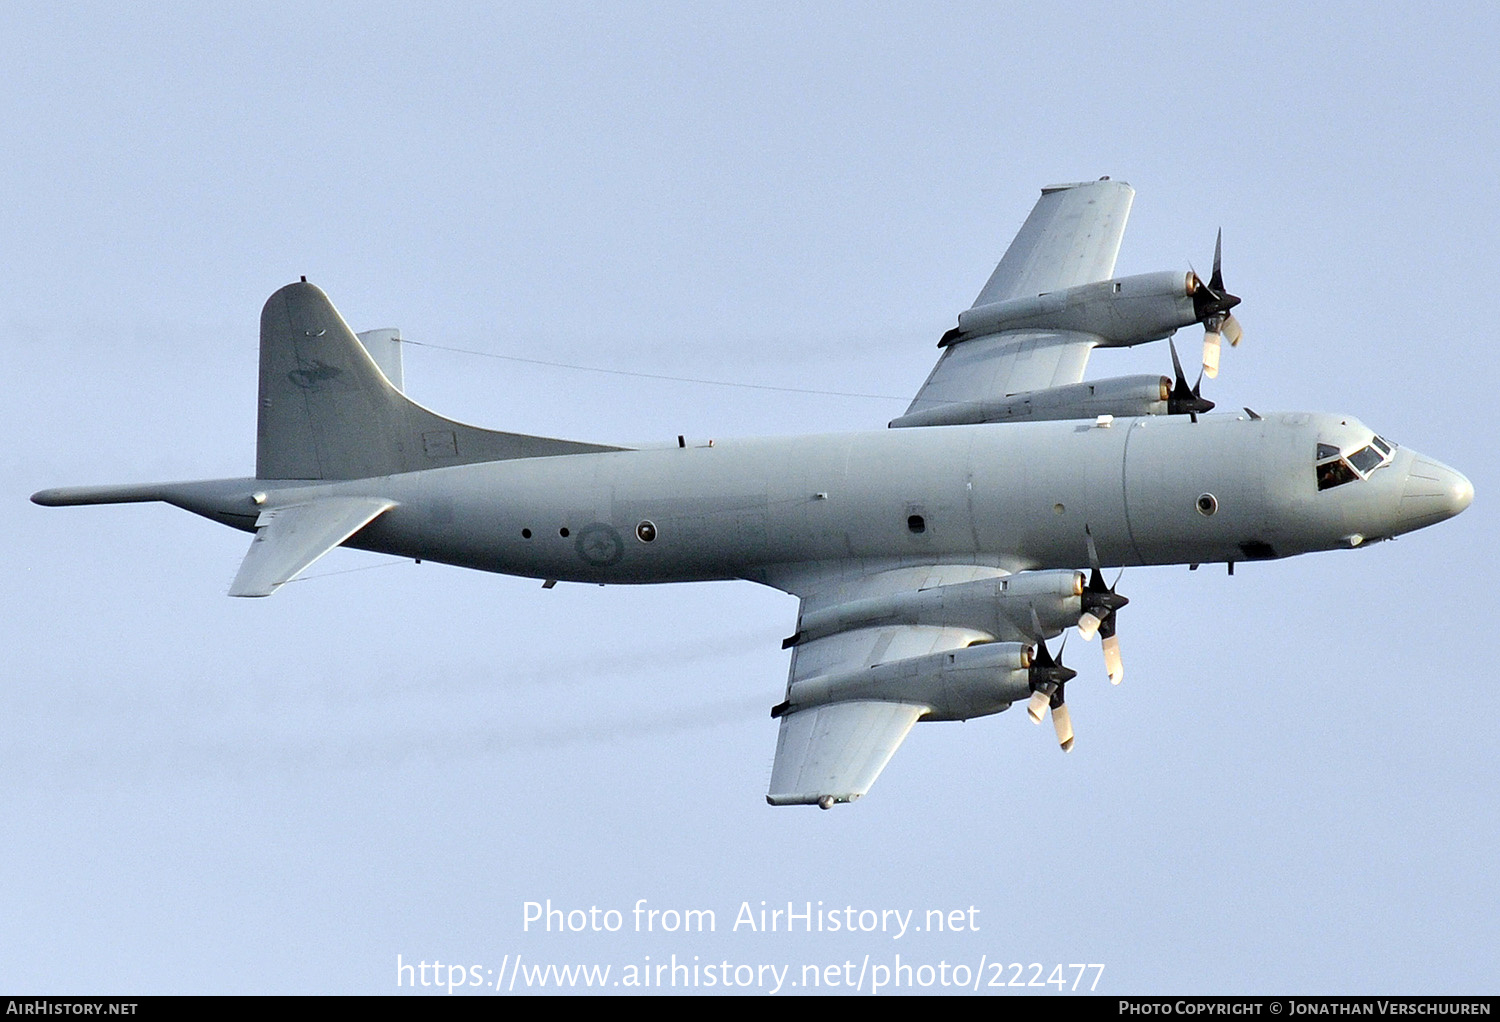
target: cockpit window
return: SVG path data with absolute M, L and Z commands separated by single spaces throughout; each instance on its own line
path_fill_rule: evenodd
M 1324 490 L 1354 481 L 1359 478 L 1350 465 L 1341 458 L 1323 463 L 1317 465 L 1317 481 L 1319 491 Z
M 1372 446 L 1362 448 L 1349 456 L 1350 463 L 1362 474 L 1366 476 L 1382 463 L 1384 456 Z
M 1323 442 L 1317 443 L 1316 466 L 1316 476 L 1319 490 L 1324 490 L 1365 478 L 1393 459 L 1393 445 L 1379 436 L 1373 436 L 1370 444 L 1344 456 L 1336 445 Z

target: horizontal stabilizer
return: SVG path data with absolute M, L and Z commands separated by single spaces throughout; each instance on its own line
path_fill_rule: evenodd
M 918 719 L 930 710 L 926 705 L 876 701 L 851 701 L 820 705 L 783 716 L 768 799 L 772 805 L 817 804 L 826 808 L 836 802 L 850 802 L 866 793 Z
M 271 595 L 278 587 L 294 578 L 313 563 L 395 504 L 391 500 L 362 497 L 329 497 L 263 511 L 257 520 L 255 536 L 229 592 L 229 596 L 258 597 Z

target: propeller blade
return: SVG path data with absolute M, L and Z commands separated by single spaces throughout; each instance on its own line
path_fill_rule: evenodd
M 1064 665 L 1061 660 L 1061 649 L 1058 657 L 1054 658 L 1047 648 L 1034 607 L 1032 613 L 1033 624 L 1037 637 L 1037 644 L 1031 656 L 1028 682 L 1032 695 L 1028 703 L 1028 714 L 1035 723 L 1040 724 L 1043 715 L 1049 706 L 1054 706 L 1061 702 L 1061 691 L 1064 684 L 1076 676 L 1076 672 Z
M 1090 527 L 1086 524 L 1085 529 L 1090 569 L 1090 578 L 1081 596 L 1081 602 L 1083 611 L 1077 624 L 1079 632 L 1087 642 L 1097 633 L 1106 640 L 1115 634 L 1117 610 L 1129 603 L 1128 599 L 1115 592 L 1123 575 L 1123 567 L 1112 585 L 1106 584 L 1102 571 L 1101 562 Z
M 1217 234 L 1211 279 L 1209 283 L 1210 289 L 1220 296 L 1225 294 L 1221 265 L 1222 233 L 1221 227 Z
M 1243 329 L 1232 313 L 1226 316 L 1221 328 L 1222 332 L 1232 346 L 1238 346 L 1243 336 Z
M 1222 275 L 1222 229 L 1216 237 L 1214 261 L 1211 277 L 1206 284 L 1194 272 L 1193 279 L 1196 284 L 1192 294 L 1197 321 L 1208 324 L 1220 319 L 1241 302 L 1240 298 L 1227 292 Z
M 1101 619 L 1092 612 L 1085 612 L 1080 618 L 1077 625 L 1078 632 L 1085 641 L 1090 641 L 1098 631 L 1102 623 Z
M 1085 528 L 1087 553 L 1091 570 L 1099 579 L 1102 585 L 1101 562 L 1098 553 L 1096 544 L 1093 538 L 1090 526 L 1086 523 Z M 1090 579 L 1090 586 L 1094 584 L 1093 578 Z
M 1068 709 L 1065 704 L 1058 702 L 1051 710 L 1052 718 L 1055 730 L 1061 749 L 1065 752 L 1071 751 L 1074 741 L 1074 734 Z
M 1197 421 L 1197 415 L 1215 408 L 1215 403 L 1201 396 L 1202 373 L 1191 388 L 1187 383 L 1174 342 L 1168 340 L 1174 366 L 1175 382 L 1168 398 L 1168 414 L 1189 414 L 1193 422 Z
M 1028 703 L 1027 712 L 1033 723 L 1040 724 L 1044 715 L 1047 711 L 1052 698 L 1050 693 L 1038 688 L 1033 693 Z
M 1216 378 L 1219 370 L 1221 343 L 1221 334 L 1210 329 L 1205 331 L 1202 356 L 1203 372 L 1211 379 Z
M 1118 636 L 1112 634 L 1102 639 L 1102 647 L 1106 668 L 1111 684 L 1118 685 L 1123 679 L 1123 665 L 1120 653 Z

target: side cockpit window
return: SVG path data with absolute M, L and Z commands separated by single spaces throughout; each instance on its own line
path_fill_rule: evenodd
M 1319 490 L 1324 490 L 1354 481 L 1359 478 L 1350 465 L 1341 458 L 1317 464 L 1317 482 Z
M 1367 478 L 1393 458 L 1394 445 L 1378 436 L 1373 436 L 1370 443 L 1345 456 L 1336 445 L 1318 442 L 1316 452 L 1316 477 L 1319 491 Z

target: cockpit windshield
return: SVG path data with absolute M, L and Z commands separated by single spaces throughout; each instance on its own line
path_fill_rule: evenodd
M 1318 488 L 1321 491 L 1366 478 L 1392 460 L 1394 445 L 1377 435 L 1372 437 L 1370 444 L 1361 447 L 1346 455 L 1335 445 L 1323 442 L 1317 443 L 1316 456 L 1316 476 Z
M 1349 456 L 1350 463 L 1361 472 L 1367 474 L 1371 472 L 1383 462 L 1384 456 L 1371 445 L 1362 448 Z

